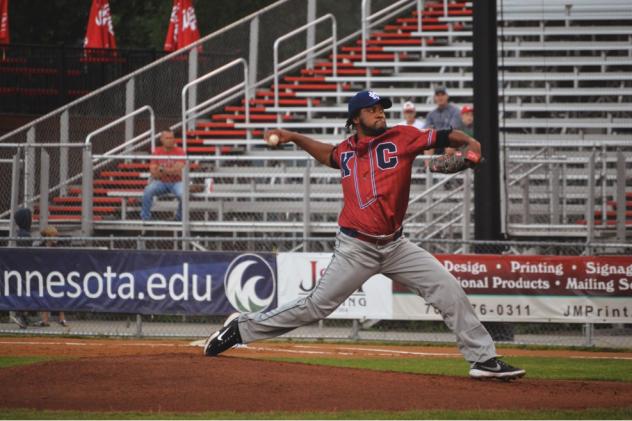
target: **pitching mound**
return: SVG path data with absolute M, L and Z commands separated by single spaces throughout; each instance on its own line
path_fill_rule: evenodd
M 167 344 L 153 347 L 130 343 L 121 354 L 113 354 L 110 347 L 86 340 L 84 345 L 69 346 L 68 356 L 82 355 L 78 359 L 45 362 L 32 365 L 0 369 L 0 384 L 4 385 L 0 400 L 0 407 L 93 411 L 169 411 L 186 412 L 209 411 L 309 411 L 451 409 L 577 409 L 603 407 L 632 407 L 632 389 L 629 384 L 612 382 L 542 381 L 525 379 L 509 383 L 471 380 L 467 378 L 408 374 L 274 362 L 237 357 L 238 350 L 218 358 L 204 358 L 198 349 Z M 41 344 L 38 351 L 54 346 Z M 0 354 L 6 355 L 7 349 L 0 347 Z M 129 352 L 134 349 L 145 350 L 136 354 Z M 91 348 L 98 355 L 90 355 Z

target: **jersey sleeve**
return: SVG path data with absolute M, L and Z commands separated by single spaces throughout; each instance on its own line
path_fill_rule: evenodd
M 330 160 L 332 168 L 336 169 L 340 169 L 340 154 L 342 149 L 343 151 L 343 144 L 347 141 L 344 141 L 340 143 L 336 145 L 335 145 L 331 152 L 330 156 Z
M 412 128 L 412 130 L 407 130 L 408 142 L 407 148 L 409 153 L 417 155 L 423 152 L 424 150 L 432 148 L 435 146 L 437 138 L 437 130 L 429 128 L 421 129 Z

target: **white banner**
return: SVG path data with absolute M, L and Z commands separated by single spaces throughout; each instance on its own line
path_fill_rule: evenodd
M 630 323 L 632 319 L 632 301 L 607 297 L 533 296 L 485 296 L 469 295 L 468 297 L 473 306 L 475 313 L 481 321 L 581 323 Z M 395 293 L 394 298 L 393 320 L 443 320 L 438 312 L 421 298 L 411 293 Z
M 277 257 L 278 285 L 278 304 L 282 305 L 310 294 L 325 271 L 332 257 L 332 253 L 280 253 Z M 382 275 L 376 275 L 367 280 L 362 287 L 342 303 L 328 318 L 335 319 L 393 319 L 392 280 Z

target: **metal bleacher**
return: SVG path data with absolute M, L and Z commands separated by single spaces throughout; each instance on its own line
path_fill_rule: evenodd
M 363 29 L 337 40 L 334 14 L 332 35 L 277 64 L 276 50 L 260 52 L 260 56 L 275 57 L 274 75 L 260 79 L 248 78 L 248 57 L 242 57 L 246 75 L 243 81 L 214 96 L 198 92 L 170 114 L 185 116 L 172 125 L 180 134 L 180 143 L 187 146 L 190 168 L 184 176 L 191 186 L 183 223 L 170 220 L 178 202 L 171 198 L 162 198 L 155 203 L 156 221 L 142 222 L 139 217 L 139 201 L 147 181 L 151 133 L 134 137 L 126 132 L 124 149 L 117 142 L 117 152 L 91 150 L 86 161 L 95 163 L 89 175 L 78 171 L 74 177 L 58 180 L 63 187 L 51 190 L 46 218 L 85 235 L 104 234 L 126 235 L 149 230 L 207 236 L 243 233 L 254 235 L 333 235 L 342 200 L 338 173 L 314 163 L 306 154 L 288 145 L 278 149 L 267 149 L 262 140 L 263 130 L 278 127 L 301 132 L 332 144 L 344 139 L 345 102 L 355 91 L 370 88 L 393 99 L 394 105 L 386 114 L 391 124 L 401 120 L 401 103 L 413 99 L 421 116 L 432 110 L 433 87 L 446 84 L 454 105 L 472 104 L 472 2 L 429 2 L 401 0 L 372 13 L 364 0 L 360 11 Z M 615 238 L 623 241 L 632 237 L 632 192 L 628 187 L 622 198 L 618 185 L 631 185 L 632 161 L 623 154 L 632 150 L 632 11 L 627 0 L 610 0 L 597 3 L 586 0 L 498 1 L 499 113 L 503 165 L 505 230 L 511 236 L 524 237 Z M 407 218 L 407 234 L 419 238 L 468 238 L 470 222 L 472 183 L 470 175 L 446 176 L 428 173 L 421 163 L 415 169 Z M 39 219 L 42 205 L 37 206 L 35 191 L 25 192 L 25 202 L 35 206 Z M 288 28 L 288 34 L 316 29 L 317 23 Z M 623 205 L 625 222 L 617 212 Z M 276 40 L 290 38 L 282 33 Z M 85 206 L 86 196 L 93 205 Z

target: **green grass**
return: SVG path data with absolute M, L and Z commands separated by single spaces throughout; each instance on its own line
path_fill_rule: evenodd
M 66 359 L 61 357 L 41 356 L 0 356 L 0 369 L 8 367 L 24 365 L 28 365 L 42 362 L 55 360 Z
M 632 382 L 632 360 L 580 359 L 576 359 L 552 357 L 511 357 L 506 360 L 511 364 L 527 370 L 527 377 L 533 379 L 566 380 L 599 380 Z M 417 359 L 409 358 L 352 359 L 304 358 L 296 357 L 280 358 L 269 358 L 276 361 L 292 362 L 319 365 L 399 372 L 456 376 L 467 376 L 469 366 L 461 358 L 421 358 Z
M 375 411 L 314 412 L 252 412 L 248 413 L 226 412 L 178 413 L 158 412 L 94 412 L 62 411 L 0 410 L 0 419 L 137 419 L 284 419 L 632 419 L 632 408 L 617 408 L 612 409 L 558 410 L 534 411 L 510 410 L 481 410 L 459 411 L 444 410 L 395 412 Z

